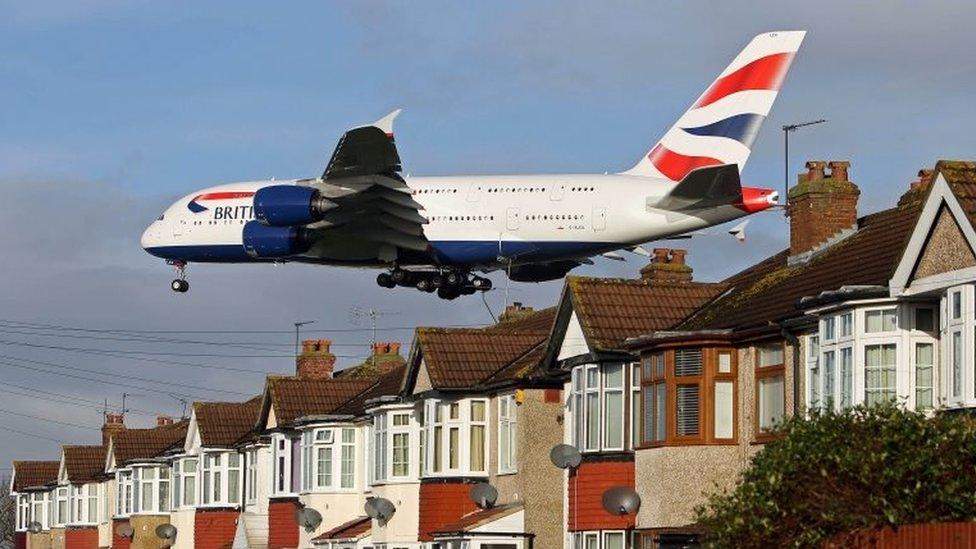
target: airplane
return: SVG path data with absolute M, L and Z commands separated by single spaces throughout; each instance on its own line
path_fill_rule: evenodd
M 597 174 L 405 177 L 392 132 L 398 109 L 374 123 L 350 129 L 340 139 L 321 177 L 232 183 L 196 191 L 176 201 L 146 229 L 140 241 L 145 250 L 175 266 L 178 275 L 170 287 L 177 292 L 187 292 L 186 267 L 191 262 L 212 263 L 289 262 L 382 269 L 376 280 L 381 287 L 408 286 L 449 299 L 491 289 L 491 280 L 480 275 L 502 269 L 512 281 L 537 282 L 558 279 L 596 255 L 617 259 L 619 250 L 641 251 L 640 245 L 731 221 L 776 206 L 779 194 L 771 189 L 741 186 L 740 176 L 763 120 L 767 117 L 806 31 L 765 32 L 753 38 L 694 103 L 630 170 L 612 174 Z

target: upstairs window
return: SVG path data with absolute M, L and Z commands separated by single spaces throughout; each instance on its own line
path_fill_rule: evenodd
M 290 495 L 292 491 L 291 450 L 292 450 L 290 439 L 277 432 L 272 438 L 272 461 L 273 465 L 272 478 L 272 495 Z
M 870 334 L 873 333 L 883 333 L 897 331 L 897 308 L 889 308 L 887 309 L 869 310 L 865 312 L 865 332 Z
M 756 368 L 756 424 L 758 436 L 761 437 L 771 432 L 782 420 L 785 413 L 785 382 L 784 349 L 783 343 L 775 343 L 758 346 L 756 350 L 758 357 Z
M 241 475 L 241 455 L 237 451 L 204 453 L 202 457 L 201 486 L 203 505 L 217 506 L 236 505 L 240 503 L 241 499 L 240 481 Z
M 425 415 L 430 421 L 425 427 L 427 434 L 427 470 L 431 475 L 458 474 L 487 474 L 487 400 L 478 398 L 449 401 L 430 399 L 425 402 L 426 410 Z
M 632 448 L 634 436 L 640 433 L 638 425 L 635 425 L 634 416 L 639 417 L 639 384 L 634 384 L 639 378 L 639 367 L 623 363 L 606 363 L 578 366 L 572 370 L 570 404 L 573 423 L 573 445 L 585 452 L 618 451 Z M 629 423 L 630 429 L 625 428 Z
M 413 409 L 401 408 L 383 409 L 373 412 L 373 422 L 372 439 L 369 459 L 371 460 L 372 482 L 393 482 L 416 478 L 416 473 L 413 468 L 416 449 L 413 444 L 422 444 Z M 352 446 L 347 446 L 345 458 L 351 463 L 355 460 Z M 349 483 L 346 487 L 351 488 L 353 484 Z
M 245 454 L 246 484 L 246 503 L 251 504 L 256 503 L 258 492 L 258 459 L 259 453 L 257 449 L 249 449 Z
M 70 522 L 69 507 L 69 488 L 66 486 L 56 488 L 56 512 L 54 526 L 63 526 Z
M 172 498 L 172 504 L 173 508 L 186 507 L 191 507 L 196 505 L 197 497 L 197 480 L 198 458 L 194 457 L 186 457 L 175 461 L 173 465 Z
M 121 516 L 128 516 L 132 511 L 132 470 L 118 471 L 116 475 L 117 486 L 116 491 L 117 498 L 116 505 L 116 515 Z
M 156 514 L 169 512 L 170 508 L 169 502 L 170 498 L 170 467 L 161 466 L 136 466 L 132 471 L 133 514 Z
M 498 396 L 499 411 L 498 416 L 498 473 L 511 473 L 517 471 L 517 405 L 513 394 Z

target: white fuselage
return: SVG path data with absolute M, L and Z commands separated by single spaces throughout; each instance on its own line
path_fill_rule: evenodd
M 425 257 L 415 258 L 406 264 L 453 265 L 489 270 L 508 263 L 535 263 L 582 258 L 683 233 L 732 220 L 758 210 L 737 205 L 719 206 L 701 210 L 677 212 L 653 208 L 654 204 L 675 185 L 670 181 L 618 174 L 612 175 L 536 175 L 411 177 L 405 180 L 428 223 L 423 225 L 423 236 L 431 245 Z M 143 233 L 142 246 L 152 254 L 172 260 L 219 262 L 252 261 L 243 250 L 242 231 L 245 223 L 254 219 L 252 194 L 267 185 L 304 184 L 302 180 L 242 182 L 212 187 L 186 196 L 174 203 Z M 379 258 L 366 259 L 339 244 L 319 246 L 287 260 L 327 264 L 350 264 L 382 266 L 390 263 Z

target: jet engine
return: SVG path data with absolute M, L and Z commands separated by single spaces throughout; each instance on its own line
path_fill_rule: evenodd
M 530 264 L 514 266 L 509 273 L 509 277 L 512 281 L 521 282 L 540 282 L 553 280 L 562 278 L 572 269 L 581 264 L 575 261 L 568 260 L 566 261 L 558 261 L 541 264 Z
M 247 254 L 255 258 L 266 258 L 270 259 L 287 257 L 303 253 L 309 249 L 311 243 L 307 230 L 299 227 L 270 227 L 255 221 L 250 221 L 244 225 L 242 235 L 244 248 Z
M 320 196 L 319 191 L 312 187 L 293 185 L 274 185 L 258 189 L 253 198 L 255 218 L 264 225 L 274 227 L 284 227 L 304 225 L 321 220 L 326 211 L 336 208 L 336 204 Z

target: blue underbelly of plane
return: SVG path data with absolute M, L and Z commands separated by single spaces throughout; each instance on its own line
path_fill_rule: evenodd
M 574 258 L 581 258 L 596 254 L 620 246 L 606 242 L 551 241 L 432 241 L 430 246 L 433 257 L 429 258 L 432 263 L 469 266 L 480 265 L 488 265 L 511 260 L 516 263 L 538 262 Z M 271 261 L 271 259 L 256 259 L 247 254 L 243 246 L 239 244 L 228 244 L 224 245 L 199 245 L 151 247 L 146 249 L 149 254 L 165 259 L 192 262 L 236 262 Z M 322 262 L 329 262 L 326 257 Z

